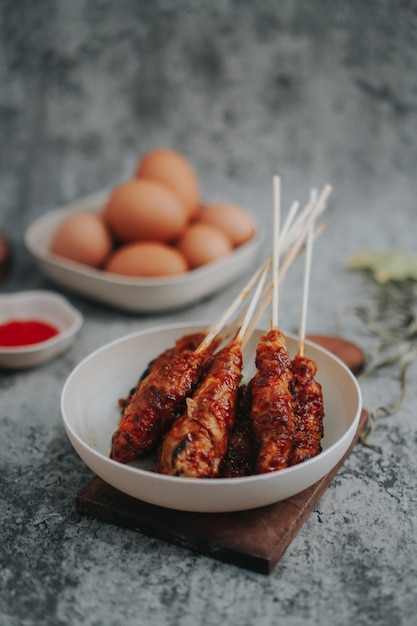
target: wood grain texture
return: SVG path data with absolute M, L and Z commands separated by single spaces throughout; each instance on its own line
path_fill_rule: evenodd
M 227 513 L 192 513 L 167 509 L 146 503 L 127 496 L 107 484 L 98 477 L 94 477 L 76 496 L 76 508 L 78 512 L 90 515 L 111 523 L 142 532 L 193 551 L 264 574 L 272 572 L 278 562 L 326 489 L 355 444 L 366 421 L 367 412 L 363 410 L 357 433 L 347 453 L 336 467 L 322 479 L 304 491 L 286 500 L 264 507 L 246 511 Z

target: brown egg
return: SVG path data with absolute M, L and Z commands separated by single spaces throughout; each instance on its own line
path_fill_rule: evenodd
M 181 237 L 177 242 L 177 247 L 183 254 L 187 260 L 191 268 L 195 268 L 206 264 L 223 257 L 230 253 L 233 248 L 232 242 L 224 233 L 214 226 L 198 222 L 189 226 Z
M 90 212 L 82 212 L 69 217 L 60 225 L 52 238 L 50 245 L 50 250 L 55 254 L 92 267 L 101 267 L 113 248 L 113 242 L 109 229 L 100 215 Z
M 199 214 L 199 220 L 205 223 L 215 226 L 228 235 L 235 247 L 239 246 L 248 240 L 253 236 L 255 229 L 255 225 L 253 219 L 246 210 L 239 206 L 231 203 L 214 203 L 203 206 Z
M 129 276 L 144 277 L 153 277 L 174 275 L 183 273 L 188 270 L 188 264 L 181 252 L 165 244 L 158 242 L 138 242 L 126 244 L 114 252 L 108 260 L 105 267 L 105 271 Z
M 108 201 L 103 213 L 104 218 L 117 238 L 122 241 L 138 241 L 149 240 L 166 242 L 176 238 L 183 232 L 187 222 L 187 215 L 178 197 L 166 187 L 153 181 L 147 180 L 136 179 L 123 183 L 114 189 Z
M 136 172 L 136 177 L 154 180 L 164 185 L 179 196 L 186 210 L 188 218 L 191 219 L 199 207 L 200 198 L 199 183 L 197 175 L 189 161 L 181 154 L 175 151 L 167 149 L 156 149 L 144 155 L 138 165 Z

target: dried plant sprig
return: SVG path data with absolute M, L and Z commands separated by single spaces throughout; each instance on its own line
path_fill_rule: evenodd
M 394 277 L 381 282 L 378 272 L 370 271 L 369 258 L 363 255 L 355 257 L 356 263 L 350 262 L 349 267 L 363 271 L 370 281 L 370 285 L 372 289 L 372 300 L 366 305 L 360 305 L 348 308 L 345 314 L 353 315 L 362 322 L 364 328 L 375 341 L 373 345 L 368 352 L 361 378 L 368 379 L 385 370 L 392 370 L 396 375 L 399 387 L 395 398 L 389 403 L 375 406 L 369 413 L 368 423 L 360 439 L 363 443 L 367 443 L 368 438 L 375 430 L 378 420 L 382 415 L 391 416 L 398 412 L 406 396 L 408 384 L 408 373 L 409 367 L 417 358 L 417 282 L 410 279 L 408 275 L 401 280 L 397 271 Z M 370 258 L 375 262 L 375 255 Z M 365 257 L 368 263 L 362 262 Z
M 360 436 L 361 443 L 367 445 L 368 438 L 374 431 L 377 425 L 378 417 L 382 414 L 389 416 L 393 415 L 398 412 L 405 398 L 407 390 L 408 374 L 408 369 L 412 362 L 417 359 L 417 349 L 416 349 L 406 354 L 400 361 L 399 382 L 400 389 L 397 396 L 393 402 L 389 405 L 376 405 L 369 413 L 367 423 Z

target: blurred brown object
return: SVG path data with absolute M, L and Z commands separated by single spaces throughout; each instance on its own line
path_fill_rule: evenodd
M 331 352 L 345 363 L 354 374 L 359 374 L 363 369 L 365 361 L 365 355 L 362 349 L 355 344 L 341 337 L 335 336 L 315 334 L 310 334 L 307 338 L 311 341 L 320 345 Z
M 10 272 L 12 263 L 11 247 L 8 241 L 1 230 L 0 233 L 0 282 L 3 282 L 8 276 Z

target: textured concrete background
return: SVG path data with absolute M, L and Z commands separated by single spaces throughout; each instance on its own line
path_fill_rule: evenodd
M 56 288 L 39 274 L 23 244 L 24 229 L 41 214 L 96 190 L 109 187 L 130 176 L 141 154 L 157 146 L 171 146 L 187 155 L 199 173 L 205 198 L 233 200 L 250 208 L 269 226 L 272 174 L 282 175 L 284 204 L 305 199 L 311 186 L 334 185 L 327 230 L 315 252 L 309 321 L 310 332 L 340 332 L 367 347 L 373 339 L 357 325 L 339 325 L 339 317 L 346 307 L 370 298 L 369 287 L 359 275 L 346 271 L 346 258 L 363 247 L 381 250 L 400 248 L 416 252 L 417 144 L 417 3 L 412 1 L 329 1 L 167 1 L 0 0 L 0 224 L 14 246 L 14 270 L 0 293 L 36 288 Z M 306 624 L 414 624 L 417 611 L 416 387 L 410 384 L 404 404 L 394 416 L 381 420 L 372 438 L 373 449 L 357 447 L 271 576 L 266 578 L 76 514 L 73 496 L 91 475 L 66 440 L 59 413 L 60 390 L 73 367 L 95 348 L 128 332 L 162 322 L 213 319 L 231 298 L 227 290 L 184 311 L 154 316 L 124 314 L 66 293 L 85 316 L 84 328 L 73 347 L 61 357 L 33 371 L 0 372 L 1 524 L 0 621 L 4 626 L 87 624 L 229 625 Z M 392 400 L 398 386 L 392 373 L 383 372 L 363 384 L 365 407 Z M 282 327 L 289 331 L 297 330 L 299 301 L 297 268 L 282 300 Z

